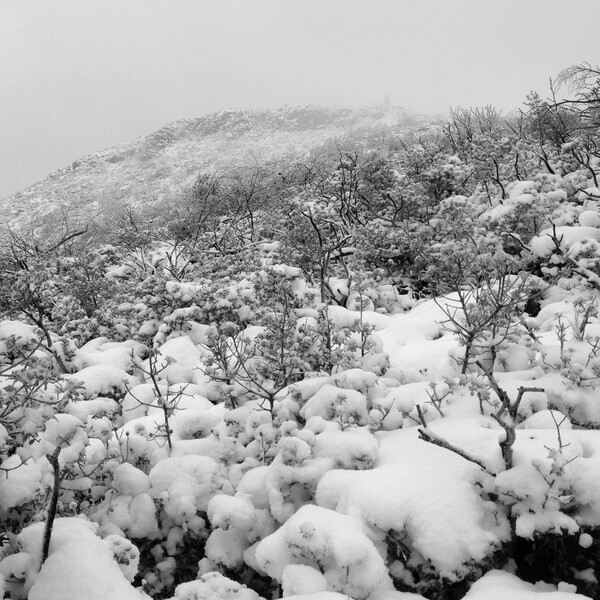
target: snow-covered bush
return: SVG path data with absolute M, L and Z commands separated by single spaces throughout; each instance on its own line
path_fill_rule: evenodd
M 596 155 L 577 119 L 590 125 L 589 115 L 569 115 L 574 129 L 555 136 L 562 110 L 532 97 L 520 126 L 489 109 L 455 110 L 449 122 L 417 133 L 380 132 L 373 138 L 355 133 L 275 173 L 271 168 L 199 176 L 181 199 L 140 210 L 131 205 L 113 219 L 110 247 L 91 239 L 85 251 L 74 243 L 19 243 L 3 256 L 0 301 L 0 434 L 0 589 L 11 598 L 272 598 L 398 600 L 423 594 L 432 600 L 514 595 L 560 597 L 575 590 L 598 597 L 599 468 L 600 302 L 600 227 Z
M 377 592 L 393 589 L 391 580 L 385 566 L 384 560 L 369 537 L 364 525 L 356 518 L 318 507 L 307 505 L 302 507 L 278 530 L 260 542 L 254 550 L 254 560 L 258 566 L 277 581 L 282 582 L 286 568 L 292 563 L 312 567 L 311 579 L 322 573 L 329 590 L 344 593 L 354 598 L 363 599 Z

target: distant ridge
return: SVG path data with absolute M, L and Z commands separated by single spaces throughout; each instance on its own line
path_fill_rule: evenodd
M 0 201 L 0 223 L 15 228 L 49 224 L 64 214 L 76 219 L 85 220 L 119 204 L 138 205 L 158 202 L 178 193 L 201 172 L 214 171 L 292 156 L 301 156 L 331 138 L 343 136 L 353 132 L 399 131 L 425 120 L 399 107 L 383 106 L 360 109 L 340 109 L 312 106 L 250 111 L 222 111 L 202 117 L 179 120 L 135 140 L 81 158 L 49 175 L 43 180 L 7 198 Z

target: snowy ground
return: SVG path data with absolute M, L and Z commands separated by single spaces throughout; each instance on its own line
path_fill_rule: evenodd
M 578 534 L 583 526 L 600 526 L 600 431 L 577 428 L 556 409 L 558 398 L 581 418 L 593 421 L 600 416 L 593 387 L 578 386 L 551 366 L 558 359 L 556 327 L 561 315 L 575 314 L 571 297 L 550 297 L 530 325 L 538 331 L 539 349 L 525 348 L 522 338 L 504 348 L 503 367 L 494 376 L 513 401 L 522 386 L 540 388 L 522 396 L 510 469 L 503 459 L 500 443 L 507 437 L 497 418 L 500 400 L 492 393 L 484 400 L 459 377 L 460 344 L 443 324 L 442 300 L 419 301 L 410 310 L 393 315 L 333 308 L 330 317 L 341 326 L 359 319 L 375 326 L 372 367 L 387 355 L 390 369 L 382 375 L 363 367 L 305 380 L 278 393 L 272 414 L 251 399 L 233 410 L 214 402 L 214 385 L 200 366 L 206 351 L 200 333 L 175 332 L 159 348 L 164 361 L 159 382 L 144 381 L 135 370 L 137 344 L 94 340 L 78 350 L 73 360 L 78 369 L 69 378 L 83 383 L 83 397 L 66 405 L 46 426 L 21 466 L 5 472 L 0 503 L 4 511 L 19 506 L 49 484 L 52 474 L 46 457 L 59 445 L 61 465 L 75 473 L 80 459 L 106 470 L 105 487 L 93 483 L 91 467 L 64 481 L 64 490 L 93 490 L 99 501 L 82 517 L 63 518 L 56 521 L 48 559 L 38 573 L 43 523 L 28 526 L 19 536 L 21 551 L 0 561 L 5 590 L 14 598 L 53 600 L 148 597 L 132 585 L 137 570 L 138 550 L 127 539 L 167 539 L 174 557 L 186 535 L 208 538 L 196 581 L 180 584 L 173 597 L 179 600 L 203 598 L 259 598 L 255 592 L 217 572 L 251 568 L 279 582 L 284 597 L 307 600 L 332 600 L 349 596 L 356 599 L 395 600 L 423 597 L 395 591 L 393 581 L 413 585 L 415 569 L 429 570 L 449 582 L 460 581 L 511 538 L 510 516 L 520 537 L 551 533 Z M 528 584 L 506 571 L 492 570 L 480 577 L 465 596 L 466 600 L 583 598 L 572 584 Z M 172 447 L 159 435 L 166 427 L 162 403 L 176 397 L 178 406 L 170 421 Z M 16 322 L 1 322 L 0 334 L 32 337 L 34 330 Z M 569 338 L 571 364 L 586 362 L 584 341 Z M 109 417 L 116 411 L 115 390 L 124 397 L 122 422 L 114 432 Z M 167 579 L 175 559 L 163 554 L 161 566 Z M 16 454 L 3 463 L 4 470 L 19 466 Z M 591 547 L 591 536 L 581 533 L 580 548 Z M 397 558 L 388 559 L 390 539 L 394 540 Z

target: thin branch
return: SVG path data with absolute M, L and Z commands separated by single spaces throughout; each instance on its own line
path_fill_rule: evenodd
M 44 530 L 42 552 L 40 568 L 49 556 L 49 548 L 53 526 L 56 515 L 62 479 L 58 458 L 61 451 L 61 446 L 59 445 L 52 454 L 47 454 L 46 457 L 52 466 L 54 478 L 51 498 Z
M 471 455 L 465 451 L 452 444 L 432 431 L 427 425 L 420 405 L 417 405 L 417 410 L 421 423 L 424 427 L 417 429 L 420 435 L 420 439 L 446 449 L 479 466 L 483 471 L 492 476 L 496 476 L 496 473 L 492 472 L 481 460 Z
M 492 476 L 497 475 L 492 471 L 479 459 L 471 455 L 465 451 L 452 444 L 443 438 L 432 432 L 430 428 L 419 428 L 418 431 L 420 435 L 420 439 L 422 439 L 437 446 L 444 448 L 479 466 L 483 471 Z

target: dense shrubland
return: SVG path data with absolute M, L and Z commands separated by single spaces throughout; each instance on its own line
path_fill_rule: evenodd
M 532 583 L 539 580 L 594 597 L 600 594 L 599 530 L 600 526 L 600 318 L 600 225 L 598 72 L 585 64 L 564 72 L 550 101 L 531 94 L 522 113 L 504 118 L 492 108 L 453 110 L 449 120 L 403 133 L 366 130 L 332 141 L 298 159 L 199 174 L 179 195 L 147 206 L 125 205 L 84 224 L 65 221 L 63 228 L 10 230 L 3 238 L 0 298 L 0 520 L 3 529 L 0 573 L 9 598 L 200 598 L 252 598 L 337 592 L 362 600 L 416 594 L 434 599 L 483 598 L 487 589 L 534 590 L 499 568 Z M 570 85 L 571 100 L 557 99 Z

